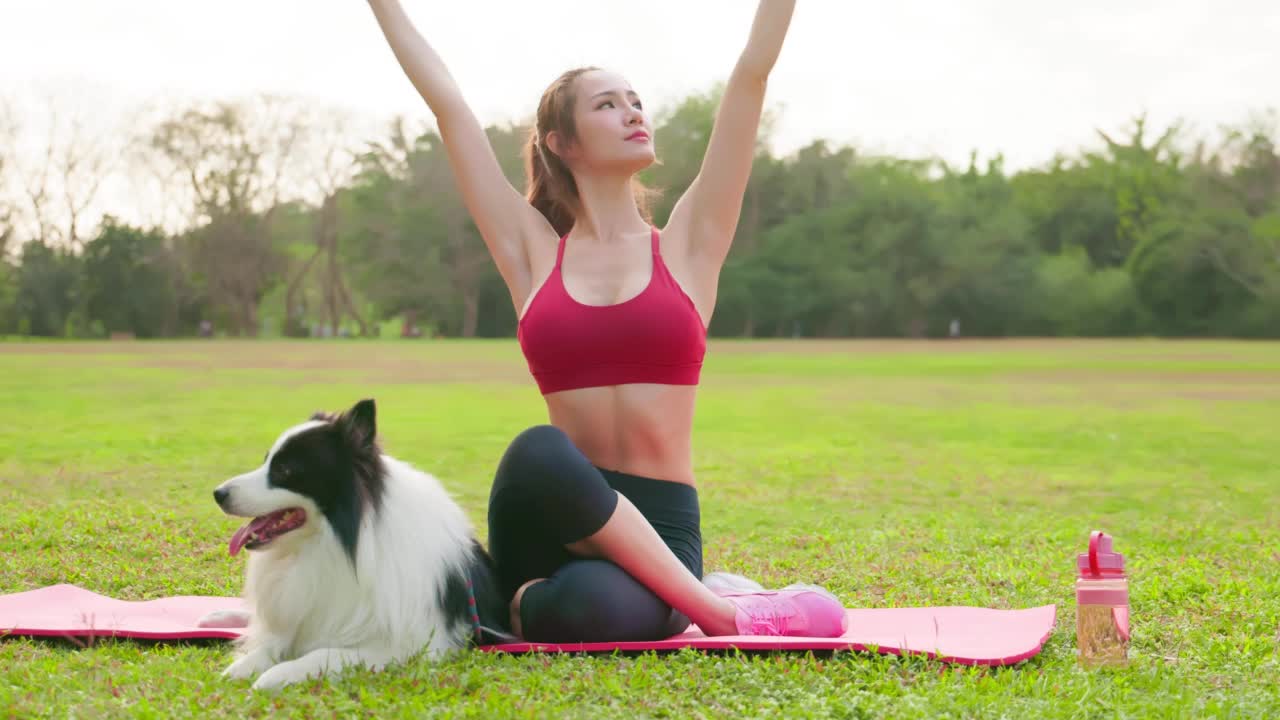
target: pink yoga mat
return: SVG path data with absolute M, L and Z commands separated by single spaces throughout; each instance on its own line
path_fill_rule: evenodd
M 558 644 L 514 643 L 481 648 L 493 652 L 596 652 L 695 649 L 788 650 L 872 650 L 889 654 L 921 654 L 958 664 L 1005 665 L 1023 661 L 1038 654 L 1052 632 L 1056 617 L 1055 604 L 1026 609 L 1007 610 L 967 607 L 848 609 L 849 629 L 841 638 L 813 638 L 734 636 L 705 637 L 696 627 L 666 640 L 647 642 L 579 643 Z M 195 621 L 211 611 L 242 609 L 238 598 L 195 596 L 168 597 L 147 601 L 122 601 L 97 594 L 72 585 L 64 584 L 0 597 L 0 635 L 79 637 L 106 636 L 160 640 L 238 637 L 237 628 L 198 628 Z
M 239 598 L 200 596 L 175 596 L 146 601 L 124 601 L 100 595 L 71 584 L 60 584 L 25 592 L 0 596 L 0 635 L 73 637 L 106 636 L 159 640 L 206 638 L 236 639 L 241 632 L 233 628 L 201 628 L 196 625 L 197 620 L 211 611 L 243 609 Z

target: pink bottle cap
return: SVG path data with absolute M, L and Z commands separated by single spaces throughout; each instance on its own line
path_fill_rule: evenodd
M 1089 551 L 1078 555 L 1077 564 L 1080 577 L 1124 577 L 1124 555 L 1112 551 L 1112 538 L 1101 531 L 1094 531 L 1090 536 Z

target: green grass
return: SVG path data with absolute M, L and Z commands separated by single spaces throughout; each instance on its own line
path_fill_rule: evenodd
M 694 435 L 708 568 L 742 572 L 770 585 L 802 580 L 823 583 L 849 606 L 979 605 L 1006 609 L 1058 603 L 1058 623 L 1042 654 L 1019 666 L 990 669 L 863 653 L 749 655 L 692 653 L 575 657 L 465 655 L 441 664 L 415 663 L 379 674 L 360 672 L 263 696 L 218 676 L 231 657 L 226 643 L 161 644 L 100 640 L 85 648 L 63 641 L 0 640 L 0 717 L 135 717 L 591 717 L 1278 717 L 1280 707 L 1280 344 L 1222 342 L 803 343 L 722 341 L 711 344 Z M 173 594 L 238 594 L 244 557 L 228 558 L 225 542 L 238 523 L 216 510 L 209 493 L 218 482 L 253 465 L 281 429 L 317 409 L 342 409 L 363 396 L 377 397 L 384 446 L 440 476 L 484 533 L 484 501 L 496 462 L 510 437 L 546 416 L 513 341 L 439 342 L 215 342 L 178 343 L 0 343 L 0 593 L 66 582 L 130 600 Z M 1111 532 L 1130 562 L 1134 641 L 1128 668 L 1085 672 L 1074 656 L 1073 560 L 1095 528 Z

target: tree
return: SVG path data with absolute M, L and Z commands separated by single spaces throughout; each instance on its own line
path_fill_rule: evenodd
M 1195 190 L 1206 200 L 1198 206 L 1214 208 L 1220 215 L 1217 225 L 1227 225 L 1228 229 L 1216 232 L 1202 232 L 1197 245 L 1216 268 L 1256 299 L 1273 308 L 1280 300 L 1280 147 L 1280 117 L 1273 111 L 1254 117 L 1244 128 L 1228 128 L 1224 142 L 1211 160 L 1197 168 L 1193 179 Z
M 1054 255 L 1073 253 L 1077 248 L 1083 251 L 1093 266 L 1101 268 L 1122 266 L 1127 258 L 1118 239 L 1119 219 L 1117 205 L 1108 184 L 1108 170 L 1104 163 L 1075 162 L 1058 156 L 1047 168 L 1024 171 L 1011 179 L 1013 193 L 1012 202 L 1029 223 L 1029 232 L 1042 252 Z
M 8 103 L 0 97 L 0 261 L 7 260 L 10 243 L 14 240 L 17 209 L 17 204 L 10 195 L 10 176 L 14 168 L 14 157 L 18 133 L 18 124 Z
M 109 130 L 92 132 L 84 111 L 67 107 L 65 102 L 51 95 L 45 99 L 44 116 L 38 124 L 48 133 L 34 145 L 39 148 L 33 157 L 20 151 L 20 129 L 11 109 L 0 112 L 0 155 L 8 156 L 7 169 L 13 176 L 23 198 L 22 214 L 34 231 L 34 238 L 46 244 L 64 244 L 77 251 L 82 247 L 85 215 L 92 206 L 104 181 L 113 170 L 115 153 L 114 133 Z
M 12 238 L 12 229 L 5 217 L 0 217 L 0 334 L 14 332 L 16 328 L 13 321 L 14 307 L 17 285 L 17 269 L 11 264 L 9 256 L 9 248 Z
M 105 333 L 128 332 L 144 339 L 173 333 L 175 317 L 172 312 L 178 300 L 170 271 L 164 235 L 156 230 L 145 230 L 128 226 L 109 216 L 104 219 L 98 235 L 86 244 L 83 259 L 84 283 L 84 299 L 89 320 L 99 324 Z
M 929 315 L 929 324 L 935 334 L 941 334 L 953 318 L 959 320 L 966 333 L 976 335 L 1006 335 L 1026 329 L 1032 322 L 1033 312 L 1024 301 L 1034 293 L 1038 249 L 1031 234 L 1031 223 L 1014 202 L 1014 189 L 1003 172 L 1003 158 L 998 157 L 988 162 L 985 173 L 979 169 L 974 155 L 967 169 L 961 173 L 945 167 L 943 176 L 938 182 L 938 211 L 932 233 L 936 238 L 935 248 L 940 260 L 935 300 Z
M 268 95 L 255 102 L 222 102 L 191 107 L 177 112 L 147 129 L 146 144 L 167 182 L 184 185 L 192 200 L 189 211 L 195 227 L 184 236 L 191 270 L 205 287 L 212 302 L 226 313 L 232 333 L 254 335 L 259 331 L 258 304 L 285 269 L 282 254 L 272 242 L 271 223 L 289 189 L 296 188 L 297 149 L 306 131 L 303 111 L 292 103 Z
M 1200 146 L 1182 176 L 1172 201 L 1160 208 L 1134 250 L 1127 267 L 1139 294 L 1161 331 L 1173 334 L 1269 334 L 1280 329 L 1273 312 L 1280 308 L 1280 156 L 1276 156 L 1275 124 L 1262 117 L 1243 129 L 1228 128 L 1222 143 L 1210 152 Z
M 350 316 L 357 324 L 361 335 L 369 334 L 368 325 L 356 303 L 344 277 L 343 255 L 340 251 L 340 208 L 339 195 L 351 181 L 357 168 L 349 137 L 349 117 L 334 110 L 328 110 L 312 120 L 305 155 L 311 168 L 308 173 L 319 199 L 319 208 L 312 216 L 310 238 L 315 249 L 300 266 L 290 272 L 284 300 L 285 308 L 285 335 L 304 335 L 302 291 L 305 281 L 318 260 L 322 260 L 318 281 L 325 326 L 336 335 L 344 317 Z
M 927 164 L 902 161 L 866 161 L 849 168 L 850 193 L 835 200 L 830 208 L 797 214 L 766 232 L 758 252 L 739 264 L 737 281 L 749 284 L 757 320 L 774 334 L 839 335 L 924 335 L 928 326 L 928 312 L 938 294 L 943 269 L 936 236 L 938 206 L 927 182 Z
M 13 301 L 13 321 L 19 334 L 47 337 L 67 336 L 78 299 L 77 290 L 80 280 L 80 269 L 77 257 L 65 248 L 36 239 L 27 242 L 22 246 L 20 260 L 16 273 L 16 286 Z
M 1146 142 L 1147 124 L 1145 115 L 1134 119 L 1134 128 L 1126 142 L 1115 141 L 1104 131 L 1097 131 L 1106 144 L 1106 154 L 1091 153 L 1086 156 L 1089 161 L 1107 169 L 1109 186 L 1116 205 L 1117 218 L 1116 247 L 1106 260 L 1107 265 L 1122 263 L 1169 203 L 1176 198 L 1183 187 L 1182 158 L 1174 144 L 1180 131 L 1179 124 L 1172 124 L 1152 142 Z
M 398 120 L 386 140 L 375 144 L 361 157 L 361 168 L 349 197 L 347 236 L 341 243 L 352 252 L 348 259 L 360 283 L 385 317 L 400 313 L 423 314 L 443 333 L 471 337 L 479 331 L 483 300 L 493 306 L 492 317 L 508 317 L 507 328 L 515 325 L 510 301 L 486 247 L 460 196 L 443 142 L 434 130 L 413 134 Z M 521 126 L 487 127 L 487 135 L 510 181 L 519 188 L 521 170 L 519 150 L 528 131 Z
M 439 307 L 447 298 L 448 281 L 439 258 L 443 227 L 435 207 L 442 198 L 421 190 L 422 182 L 415 175 L 427 162 L 443 160 L 441 154 L 431 154 L 429 133 L 413 134 L 401 119 L 397 119 L 384 140 L 374 142 L 359 158 L 359 168 L 350 191 L 341 196 L 345 203 L 342 212 L 350 221 L 342 226 L 343 237 L 340 241 L 357 284 L 375 305 L 379 316 L 384 318 L 403 313 L 439 318 L 447 314 Z

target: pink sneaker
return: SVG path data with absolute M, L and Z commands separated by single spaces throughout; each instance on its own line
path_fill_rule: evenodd
M 716 592 L 737 607 L 735 622 L 739 634 L 752 636 L 839 637 L 847 631 L 847 615 L 843 606 L 834 595 L 819 586 L 798 584 L 776 591 L 737 591 L 727 590 Z

